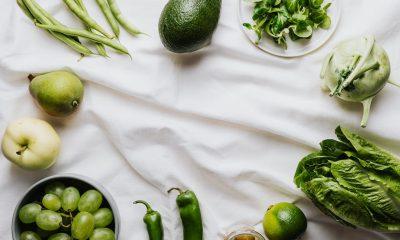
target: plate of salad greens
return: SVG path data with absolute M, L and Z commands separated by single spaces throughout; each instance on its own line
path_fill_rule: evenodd
M 239 0 L 238 12 L 240 25 L 248 39 L 259 48 L 264 51 L 277 56 L 286 57 L 296 57 L 305 55 L 321 47 L 331 36 L 334 32 L 339 22 L 341 14 L 341 4 L 340 0 Z

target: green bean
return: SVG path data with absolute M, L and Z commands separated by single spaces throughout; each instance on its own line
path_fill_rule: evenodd
M 96 48 L 99 54 L 104 57 L 109 57 L 103 44 L 99 43 L 95 43 Z M 96 31 L 92 29 L 89 30 L 93 33 L 96 33 Z
M 123 17 L 121 12 L 115 0 L 108 0 L 108 4 L 110 8 L 110 9 L 114 16 L 120 24 L 126 31 L 135 36 L 142 33 L 141 31 L 131 24 Z
M 108 38 L 90 32 L 86 30 L 74 29 L 61 26 L 42 24 L 37 23 L 36 25 L 41 28 L 57 32 L 62 33 L 69 36 L 74 36 L 86 38 L 94 42 L 102 43 L 103 44 L 111 47 L 123 53 L 130 55 L 128 51 L 123 45 L 116 41 L 114 41 Z
M 59 40 L 63 42 L 72 48 L 76 51 L 84 55 L 89 55 L 93 54 L 90 49 L 89 49 L 83 45 L 71 38 L 61 33 L 60 33 L 49 31 L 51 35 L 52 35 Z M 40 10 L 36 7 L 35 6 L 35 0 L 22 0 L 22 2 L 27 8 L 31 14 L 35 19 L 35 25 L 37 21 L 38 22 L 44 24 L 51 25 L 52 23 L 49 19 L 44 16 Z
M 22 0 L 17 0 L 17 3 L 20 8 L 24 13 L 24 14 L 32 20 L 34 20 L 34 18 L 30 11 L 29 10 L 25 5 Z
M 104 57 L 108 57 L 107 53 L 103 44 L 99 43 L 95 43 L 96 48 L 99 54 Z M 83 11 L 88 14 L 88 12 L 82 0 L 75 0 L 76 2 Z M 87 30 L 93 32 L 91 33 L 95 33 L 97 32 L 93 29 L 89 27 L 91 26 L 86 26 Z
M 52 24 L 57 25 L 64 25 L 56 19 L 44 9 L 35 1 L 32 1 L 32 3 L 35 7 L 36 8 L 41 12 L 43 16 L 47 18 L 47 19 L 51 21 Z
M 72 12 L 84 23 L 91 28 L 96 30 L 103 34 L 105 36 L 109 38 L 113 38 L 114 36 L 111 35 L 104 30 L 94 19 L 89 16 L 89 14 L 85 13 L 74 0 L 64 0 L 65 3 Z
M 77 45 L 70 40 L 65 38 L 70 38 L 70 37 L 63 35 L 65 36 L 59 36 L 59 34 L 55 34 L 50 32 L 53 36 L 62 41 L 66 44 L 82 54 L 86 55 L 90 55 L 91 51 L 87 48 L 82 45 L 82 46 Z M 41 19 L 47 23 L 49 20 L 50 22 L 56 25 L 63 25 L 44 9 L 35 1 L 33 0 L 30 2 L 34 8 L 36 8 L 43 17 L 39 17 L 41 18 L 36 20 L 40 21 Z M 72 40 L 77 41 L 79 44 L 80 42 L 78 38 L 72 38 Z M 37 14 L 34 15 L 38 16 Z
M 32 1 L 32 3 L 42 14 L 44 16 L 49 20 L 53 23 L 51 24 L 65 26 L 50 14 L 35 1 Z M 75 37 L 72 37 L 74 40 L 80 43 L 79 38 Z
M 113 31 L 117 38 L 119 37 L 120 31 L 119 25 L 118 22 L 111 11 L 111 10 L 107 2 L 107 0 L 96 0 L 96 1 L 100 8 L 110 25 Z

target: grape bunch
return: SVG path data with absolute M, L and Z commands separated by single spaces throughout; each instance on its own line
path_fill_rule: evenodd
M 61 182 L 53 182 L 45 187 L 45 194 L 40 202 L 35 202 L 24 205 L 19 211 L 19 219 L 24 224 L 32 226 L 37 225 L 32 231 L 24 231 L 20 236 L 20 240 L 40 240 L 44 239 L 53 240 L 70 240 L 74 239 L 81 240 L 115 240 L 115 233 L 108 227 L 113 223 L 114 219 L 111 209 L 106 207 L 102 207 L 103 197 L 101 193 L 94 189 L 86 191 L 81 196 L 78 189 L 72 186 L 67 187 Z

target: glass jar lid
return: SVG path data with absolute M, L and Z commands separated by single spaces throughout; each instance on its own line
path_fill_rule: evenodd
M 244 228 L 233 232 L 228 235 L 225 239 L 226 240 L 265 240 L 265 238 L 259 233 L 252 229 L 248 228 Z

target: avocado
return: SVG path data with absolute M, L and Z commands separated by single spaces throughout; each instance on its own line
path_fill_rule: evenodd
M 180 53 L 193 52 L 202 48 L 209 44 L 215 29 L 217 26 L 220 14 L 221 4 L 221 0 L 170 0 L 166 5 L 161 15 L 159 22 L 159 32 L 163 45 L 169 50 L 176 53 Z

